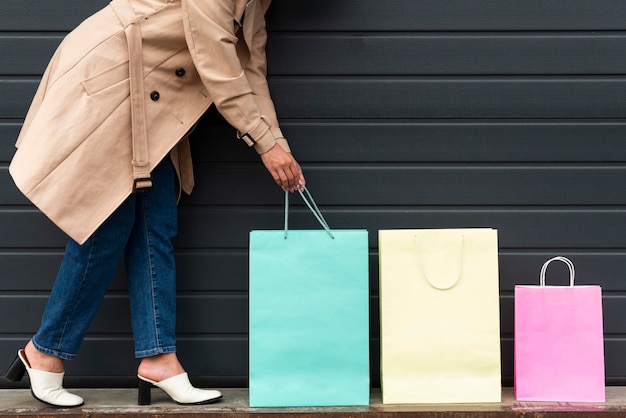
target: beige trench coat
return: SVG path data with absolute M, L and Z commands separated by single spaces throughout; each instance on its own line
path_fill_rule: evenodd
M 133 191 L 135 178 L 143 178 L 169 153 L 177 170 L 181 190 L 190 193 L 193 186 L 193 173 L 186 135 L 211 104 L 215 104 L 226 120 L 238 130 L 238 135 L 261 154 L 278 144 L 289 152 L 287 143 L 281 134 L 266 80 L 265 44 L 267 39 L 264 15 L 271 0 L 113 0 L 111 4 L 87 19 L 64 39 L 51 60 L 32 103 L 16 145 L 18 149 L 10 165 L 10 172 L 18 188 L 47 216 L 73 239 L 82 244 Z

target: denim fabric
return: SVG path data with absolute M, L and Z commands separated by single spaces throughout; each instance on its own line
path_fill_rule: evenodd
M 75 357 L 91 322 L 104 298 L 118 264 L 124 255 L 131 309 L 131 321 L 135 343 L 135 354 L 138 358 L 176 351 L 175 328 L 176 298 L 176 278 L 174 252 L 171 240 L 177 233 L 177 211 L 175 191 L 175 171 L 169 158 L 165 158 L 153 171 L 153 190 L 145 192 L 132 194 L 101 226 L 82 246 L 70 239 L 67 245 L 64 258 L 45 310 L 40 328 L 33 338 L 34 345 L 41 352 L 69 360 Z

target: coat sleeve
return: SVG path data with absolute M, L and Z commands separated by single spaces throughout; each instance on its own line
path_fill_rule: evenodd
M 182 0 L 184 26 L 186 39 L 195 65 L 210 95 L 218 110 L 230 124 L 238 130 L 248 145 L 253 146 L 260 155 L 279 143 L 284 147 L 286 143 L 277 125 L 277 120 L 265 78 L 265 50 L 266 35 L 263 13 L 256 13 L 245 18 L 263 19 L 253 25 L 256 29 L 251 43 L 250 58 L 244 69 L 237 53 L 237 38 L 234 12 L 236 0 Z

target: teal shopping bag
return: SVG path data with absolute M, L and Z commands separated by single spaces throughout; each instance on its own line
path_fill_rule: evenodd
M 250 271 L 249 304 L 249 390 L 251 407 L 282 406 L 340 406 L 369 404 L 369 291 L 368 268 L 368 236 L 366 230 L 330 230 L 308 192 L 303 197 L 324 228 L 319 230 L 287 230 L 288 201 L 286 197 L 284 230 L 259 230 L 250 232 L 249 267 Z

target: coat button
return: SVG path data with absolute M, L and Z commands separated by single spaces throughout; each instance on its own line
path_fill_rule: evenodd
M 179 77 L 180 77 L 184 76 L 186 72 L 184 68 L 180 67 L 175 70 L 175 74 Z
M 160 96 L 159 92 L 157 91 L 152 91 L 150 94 L 150 96 L 151 100 L 155 101 L 159 100 Z

